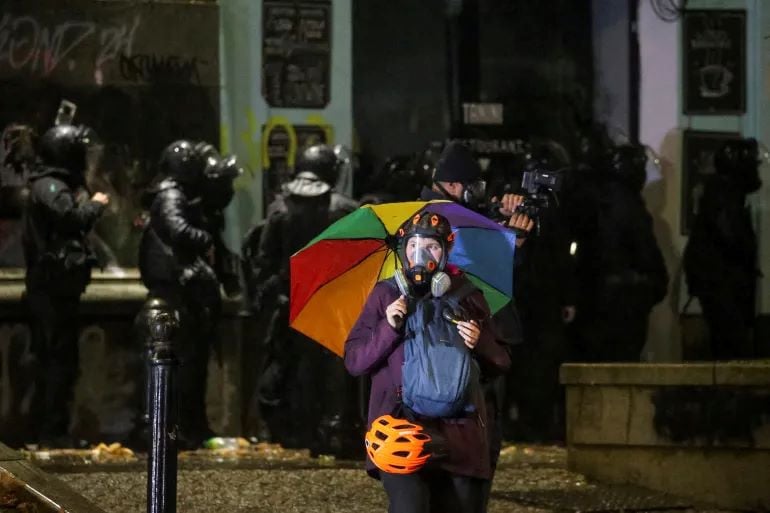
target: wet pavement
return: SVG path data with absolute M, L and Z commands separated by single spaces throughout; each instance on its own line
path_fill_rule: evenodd
M 388 509 L 386 497 L 379 483 L 365 475 L 362 462 L 337 461 L 332 458 L 310 458 L 307 451 L 284 451 L 276 446 L 263 444 L 240 450 L 200 451 L 180 454 L 178 511 L 188 513 L 351 512 L 384 512 Z M 610 486 L 589 482 L 584 476 L 566 471 L 566 451 L 562 447 L 540 446 L 509 446 L 504 449 L 494 484 L 489 509 L 489 513 L 649 511 L 717 512 L 686 500 L 631 486 Z M 57 476 L 110 513 L 138 513 L 146 511 L 146 458 L 127 454 L 114 446 L 115 460 L 103 451 L 98 461 L 86 451 L 63 453 L 49 452 L 40 459 L 40 453 L 28 453 L 28 457 Z

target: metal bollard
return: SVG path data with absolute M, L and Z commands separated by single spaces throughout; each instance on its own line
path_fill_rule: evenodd
M 142 307 L 135 320 L 134 329 L 137 340 L 137 346 L 141 348 L 141 361 L 142 365 L 141 376 L 142 389 L 141 410 L 136 420 L 139 430 L 143 435 L 143 441 L 149 449 L 150 443 L 149 439 L 151 391 L 150 379 L 151 371 L 151 362 L 153 354 L 153 340 L 150 334 L 152 325 L 159 314 L 173 311 L 164 299 L 157 297 L 150 297 Z
M 177 474 L 177 439 L 178 427 L 176 379 L 177 360 L 173 350 L 172 340 L 178 327 L 178 323 L 172 311 L 167 309 L 158 312 L 153 318 L 149 319 L 149 330 L 153 351 L 150 363 L 150 423 L 151 433 L 148 460 L 147 513 L 176 513 Z

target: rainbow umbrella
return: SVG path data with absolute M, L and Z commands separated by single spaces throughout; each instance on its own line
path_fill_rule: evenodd
M 513 296 L 513 259 L 515 247 L 515 234 L 508 229 L 456 203 L 447 201 L 417 201 L 364 206 L 336 222 L 291 257 L 290 264 L 291 288 L 289 325 L 341 356 L 345 340 L 362 310 L 367 298 L 377 281 L 391 277 L 399 263 L 396 252 L 395 233 L 402 224 L 419 212 L 427 209 L 445 216 L 453 227 L 456 239 L 448 261 L 463 270 L 472 282 L 480 287 L 493 313 L 505 305 Z

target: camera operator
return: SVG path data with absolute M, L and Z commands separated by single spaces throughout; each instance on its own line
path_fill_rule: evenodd
M 469 149 L 461 143 L 456 141 L 451 141 L 443 151 L 434 169 L 431 188 L 424 186 L 420 194 L 420 200 L 451 200 L 473 210 L 480 210 L 485 200 L 486 184 L 481 178 L 481 168 Z M 510 228 L 517 230 L 517 247 L 521 246 L 526 240 L 526 236 L 534 226 L 534 221 L 522 212 L 518 212 L 517 208 L 524 200 L 524 196 L 513 194 L 505 194 L 500 200 L 498 207 L 500 215 L 504 218 L 508 219 L 507 224 Z

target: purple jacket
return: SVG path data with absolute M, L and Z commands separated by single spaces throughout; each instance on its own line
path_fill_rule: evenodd
M 398 404 L 398 392 L 402 381 L 401 371 L 404 360 L 403 333 L 391 327 L 387 321 L 385 314 L 386 307 L 400 296 L 396 288 L 385 282 L 378 282 L 368 298 L 363 310 L 346 340 L 344 360 L 347 370 L 354 376 L 370 374 L 372 383 L 369 401 L 368 426 L 379 416 L 393 413 Z M 446 440 L 448 456 L 438 465 L 451 473 L 487 479 L 491 477 L 490 453 L 488 440 L 485 402 L 480 392 L 473 400 L 477 411 L 472 416 L 458 419 L 443 419 L 437 422 L 438 428 Z M 480 339 L 474 351 L 483 373 L 506 371 L 511 363 L 508 353 L 496 339 L 488 307 L 480 291 L 464 299 L 463 305 L 477 319 L 483 319 Z M 452 290 L 467 280 L 460 271 L 449 269 L 452 279 Z M 367 461 L 367 471 L 374 477 L 378 477 L 378 471 L 371 461 Z

